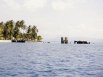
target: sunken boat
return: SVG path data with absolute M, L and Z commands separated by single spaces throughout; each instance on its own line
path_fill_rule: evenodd
M 21 43 L 25 43 L 25 40 L 12 40 L 12 42 Z
M 90 42 L 84 41 L 74 41 L 74 44 L 90 44 Z

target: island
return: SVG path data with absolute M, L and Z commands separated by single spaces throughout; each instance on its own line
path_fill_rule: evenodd
M 11 20 L 4 22 L 0 22 L 0 41 L 3 42 L 11 42 L 9 41 L 14 42 L 23 42 L 28 41 L 37 42 L 41 42 L 42 38 L 42 36 L 40 35 L 38 35 L 38 31 L 37 26 L 33 25 L 26 25 L 24 21 L 25 20 L 20 20 L 15 22 L 12 20 Z

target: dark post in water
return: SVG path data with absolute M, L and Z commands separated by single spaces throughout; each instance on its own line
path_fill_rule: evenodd
M 65 37 L 65 44 L 68 44 L 68 39 L 69 38 Z
M 61 37 L 61 44 L 68 44 L 68 38 L 67 37 L 63 38 L 65 37 Z
M 62 36 L 61 39 L 61 44 L 64 44 L 64 40 Z

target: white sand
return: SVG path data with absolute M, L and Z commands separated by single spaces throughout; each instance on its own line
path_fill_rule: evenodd
M 11 42 L 11 40 L 0 40 L 0 42 Z

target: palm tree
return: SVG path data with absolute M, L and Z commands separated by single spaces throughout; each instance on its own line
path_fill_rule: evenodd
M 32 32 L 30 24 L 27 29 L 27 34 L 26 32 L 27 36 L 27 40 L 31 40 L 31 34 Z
M 2 22 L 0 22 L 0 39 L 3 39 L 3 31 L 4 23 Z
M 22 21 L 17 21 L 15 26 L 17 26 L 19 28 L 25 29 L 25 27 L 24 22 L 25 24 L 24 20 L 20 20 Z
M 8 38 L 9 31 L 8 30 L 8 26 L 6 25 L 4 26 L 3 35 L 4 39 L 7 40 Z
M 15 25 L 15 27 L 20 27 L 20 22 L 18 20 Z
M 24 20 L 21 20 L 20 23 L 20 28 L 25 29 L 26 25 L 25 27 L 25 23 Z
M 17 41 L 19 34 L 20 30 L 19 29 L 16 25 L 13 31 L 13 36 Z
M 42 36 L 38 35 L 40 36 L 37 36 L 37 41 L 39 41 L 39 42 L 43 39 Z
M 11 20 L 7 22 L 6 23 L 7 27 L 8 26 L 9 35 L 9 39 L 12 39 L 13 35 L 14 22 L 15 21 Z
M 18 33 L 16 34 L 20 35 L 19 39 L 20 38 L 24 39 L 24 38 L 23 34 L 25 29 L 26 27 L 24 23 L 24 20 L 20 20 L 22 21 L 17 21 L 15 26 L 18 30 L 19 29 L 20 34 Z M 22 34 L 22 38 L 21 35 L 21 33 Z M 23 31 L 23 32 L 22 32 L 22 31 Z
M 37 35 L 38 31 L 37 27 L 35 25 L 31 27 L 32 26 L 28 26 L 26 30 L 26 26 L 24 20 L 19 21 L 18 20 L 15 24 L 13 20 L 10 20 L 5 23 L 1 22 L 0 25 L 0 39 L 11 40 L 12 40 L 13 36 L 16 40 L 20 39 L 27 40 L 31 40 L 35 41 L 37 38 L 37 40 L 41 40 L 42 38 L 42 37 Z
M 21 20 L 20 23 L 20 27 L 22 31 L 21 35 L 22 33 L 22 37 L 21 37 L 24 41 L 25 39 L 25 35 L 24 30 L 25 32 L 26 26 L 24 20 Z
M 32 35 L 32 40 L 36 40 L 37 38 L 37 34 L 38 30 L 36 26 L 33 26 L 32 28 L 32 32 L 31 37 Z

